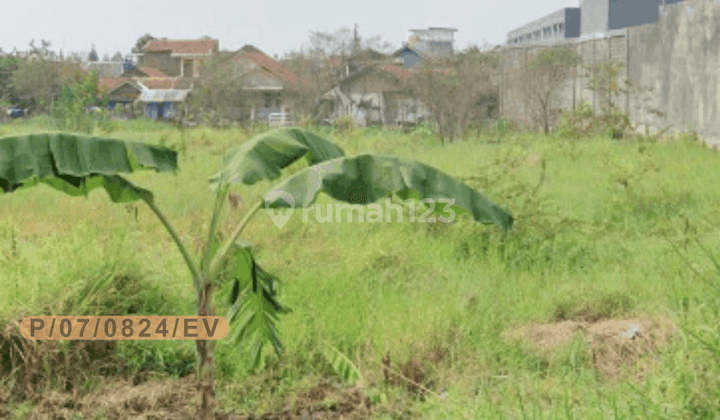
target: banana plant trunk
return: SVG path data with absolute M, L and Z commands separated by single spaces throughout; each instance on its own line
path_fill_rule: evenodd
M 198 371 L 198 381 L 200 404 L 200 416 L 201 420 L 213 420 L 213 414 L 214 386 L 213 365 L 214 340 L 196 340 L 196 347 L 199 358 Z M 205 274 L 202 278 L 201 292 L 198 301 L 197 312 L 198 316 L 215 316 L 214 310 L 211 303 L 212 282 Z

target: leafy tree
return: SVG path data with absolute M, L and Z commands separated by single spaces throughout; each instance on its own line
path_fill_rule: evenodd
M 14 57 L 7 56 L 5 57 L 0 57 L 0 100 L 5 101 L 9 100 L 14 96 L 11 81 L 12 73 L 18 68 L 19 60 Z
M 106 115 L 88 114 L 86 111 L 86 107 L 97 103 L 97 97 L 99 93 L 97 71 L 92 71 L 87 73 L 80 70 L 76 70 L 63 86 L 60 99 L 52 103 L 52 115 L 61 130 L 75 132 L 92 133 L 94 128 L 99 124 L 105 123 L 102 118 Z M 105 96 L 104 104 L 108 104 Z
M 405 85 L 412 96 L 426 106 L 432 114 L 432 118 L 437 125 L 443 143 L 458 136 L 474 121 L 482 117 L 483 105 L 497 95 L 497 60 L 493 56 L 477 52 L 469 52 L 450 59 L 427 59 L 422 62 L 419 67 L 410 77 L 405 80 Z
M 357 24 L 353 30 L 348 27 L 344 27 L 334 32 L 311 31 L 309 38 L 310 51 L 319 51 L 328 56 L 339 55 L 345 53 L 349 53 L 354 49 L 359 50 L 369 48 L 375 49 L 380 52 L 390 52 L 393 48 L 393 44 L 383 38 L 381 34 L 366 38 L 361 38 L 357 31 Z
M 146 33 L 146 34 L 140 37 L 136 42 L 134 46 L 131 51 L 134 53 L 141 53 L 144 47 L 147 43 L 148 42 L 157 39 L 155 37 L 148 33 Z
M 316 99 L 321 95 L 331 89 L 334 83 L 335 77 L 333 72 L 330 66 L 320 66 L 314 60 L 302 57 L 297 57 L 286 62 L 285 66 L 296 73 L 300 81 L 297 86 L 290 86 L 289 89 L 295 96 L 293 104 L 296 112 L 301 115 L 303 119 L 314 122 L 323 115 L 323 110 L 318 107 Z
M 217 54 L 206 59 L 200 63 L 200 77 L 194 79 L 193 95 L 190 101 L 190 106 L 193 113 L 202 114 L 208 117 L 213 124 L 218 124 L 221 118 L 225 117 L 224 113 L 230 108 L 245 108 L 247 98 L 243 91 L 244 82 L 237 73 L 233 54 Z
M 107 53 L 103 55 L 102 61 L 105 62 L 109 62 L 110 60 L 110 58 Z
M 110 59 L 111 61 L 116 62 L 123 62 L 124 60 L 122 55 L 121 52 L 117 51 Z
M 11 82 L 14 93 L 21 97 L 29 97 L 36 105 L 39 111 L 43 112 L 49 110 L 52 97 L 54 92 L 60 87 L 61 83 L 60 75 L 56 63 L 42 60 L 33 60 L 21 59 L 18 63 L 17 67 L 13 72 L 11 78 Z
M 556 120 L 560 113 L 559 107 L 555 106 L 564 85 L 574 73 L 581 60 L 573 48 L 566 47 L 551 47 L 540 51 L 526 62 L 522 64 L 520 69 L 511 81 L 524 101 L 533 123 L 543 128 L 544 133 L 549 133 L 550 127 Z

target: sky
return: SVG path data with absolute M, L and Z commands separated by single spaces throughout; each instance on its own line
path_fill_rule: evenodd
M 221 50 L 236 50 L 247 44 L 253 45 L 271 56 L 280 56 L 309 45 L 310 31 L 331 32 L 357 24 L 360 37 L 380 36 L 398 48 L 409 38 L 411 29 L 424 29 L 430 27 L 452 27 L 458 29 L 455 35 L 455 50 L 461 50 L 472 44 L 503 44 L 509 31 L 564 7 L 579 7 L 579 0 L 479 0 L 417 0 L 409 1 L 367 0 L 353 3 L 327 0 L 257 1 L 227 0 L 122 1 L 74 0 L 52 1 L 21 0 L 7 2 L 3 6 L 4 19 L 0 29 L 0 47 L 4 52 L 28 50 L 31 39 L 39 48 L 41 39 L 49 40 L 53 51 L 88 53 L 93 43 L 100 57 L 111 56 L 118 51 L 127 56 L 139 37 L 148 33 L 158 38 L 193 39 L 206 35 L 219 39 Z

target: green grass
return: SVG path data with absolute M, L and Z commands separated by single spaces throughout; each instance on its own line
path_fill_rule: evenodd
M 507 133 L 499 143 L 493 131 L 442 147 L 428 136 L 374 130 L 331 138 L 349 153 L 389 153 L 414 158 L 464 179 L 517 216 L 515 230 L 504 239 L 493 227 L 475 225 L 462 216 L 451 226 L 428 226 L 417 223 L 333 223 L 303 222 L 299 210 L 281 230 L 261 211 L 243 236 L 259 246 L 259 262 L 281 279 L 280 300 L 295 311 L 280 319 L 280 332 L 287 350 L 282 360 L 268 352 L 263 370 L 250 372 L 244 356 L 221 340 L 217 348 L 218 375 L 226 385 L 242 391 L 218 394 L 224 405 L 266 410 L 316 377 L 335 375 L 321 355 L 326 340 L 357 363 L 378 406 L 378 418 L 396 418 L 398 407 L 422 418 L 696 419 L 719 416 L 720 297 L 716 269 L 697 241 L 717 255 L 720 197 L 716 181 L 720 175 L 720 155 L 700 146 L 683 142 L 659 143 L 597 139 L 574 141 L 522 133 Z M 72 303 L 83 286 L 111 274 L 131 276 L 149 290 L 136 305 L 137 314 L 187 315 L 194 313 L 193 290 L 187 268 L 161 225 L 143 204 L 113 205 L 103 192 L 94 192 L 86 199 L 70 199 L 46 187 L 0 196 L 0 316 L 40 312 L 48 298 Z M 611 317 L 667 313 L 683 328 L 677 341 L 660 351 L 658 367 L 640 383 L 627 379 L 608 383 L 597 376 L 583 350 L 584 343 L 575 339 L 548 357 L 502 339 L 502 332 L 511 325 L 569 318 L 586 311 Z M 223 151 L 249 138 L 240 129 L 218 130 L 198 128 L 188 131 L 177 176 L 138 173 L 129 178 L 156 193 L 156 199 L 193 250 L 195 238 L 204 238 L 213 200 L 207 179 L 219 168 Z M 431 372 L 436 390 L 447 389 L 443 397 L 409 402 L 404 393 L 382 389 L 381 358 L 388 350 L 396 362 L 403 362 L 437 347 L 445 348 L 449 355 Z M 188 342 L 122 342 L 118 350 L 130 369 L 155 369 L 181 375 L 190 368 L 194 351 Z M 117 122 L 112 136 L 181 148 L 180 131 L 146 121 Z M 240 212 L 230 213 L 226 231 L 272 183 L 263 182 L 251 187 L 235 188 L 245 203 Z M 2 125 L 0 135 L 47 129 L 41 119 Z M 697 273 L 692 271 L 665 238 L 675 244 Z M 218 312 L 222 310 L 227 284 L 217 296 Z M 545 160 L 544 182 L 536 189 Z M 332 131 L 322 127 L 321 135 L 332 136 Z M 326 196 L 319 203 L 333 203 Z

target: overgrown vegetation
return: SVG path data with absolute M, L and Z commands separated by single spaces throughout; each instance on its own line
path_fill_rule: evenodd
M 348 151 L 391 152 L 416 159 L 451 173 L 506 205 L 518 219 L 513 232 L 506 236 L 459 216 L 452 224 L 408 222 L 407 208 L 402 223 L 319 223 L 312 211 L 306 224 L 297 210 L 280 232 L 268 218 L 260 217 L 246 230 L 267 270 L 285 281 L 277 285 L 278 299 L 295 310 L 276 325 L 286 348 L 283 359 L 263 351 L 259 370 L 252 370 L 252 359 L 224 341 L 218 342 L 217 397 L 226 412 L 285 412 L 290 418 L 338 413 L 350 418 L 523 418 L 675 418 L 717 418 L 719 393 L 720 297 L 717 232 L 719 199 L 714 187 L 720 156 L 693 140 L 692 133 L 679 135 L 676 141 L 649 142 L 643 137 L 612 141 L 597 121 L 591 130 L 578 128 L 578 137 L 524 133 L 500 120 L 495 126 L 468 133 L 464 142 L 441 146 L 430 140 L 435 131 L 428 123 L 410 134 L 374 129 L 332 138 Z M 46 301 L 57 302 L 53 307 L 76 307 L 79 297 L 88 295 L 87 313 L 106 310 L 184 315 L 194 310 L 194 289 L 186 284 L 181 259 L 146 207 L 112 205 L 102 193 L 91 193 L 86 202 L 43 189 L 1 197 L 0 252 L 0 306 L 4 321 L 46 312 Z M 201 254 L 194 241 L 206 238 L 203 229 L 213 197 L 206 184 L 224 150 L 251 136 L 240 129 L 217 130 L 190 128 L 188 148 L 176 180 L 136 174 L 131 179 L 157 190 L 178 191 L 160 198 L 195 256 Z M 164 371 L 181 377 L 192 370 L 192 348 L 182 341 L 156 345 L 119 342 L 110 371 L 68 370 L 58 361 L 48 357 L 59 390 L 64 379 L 77 377 L 78 402 L 86 392 L 110 393 L 99 385 L 107 374 L 116 383 L 125 375 L 134 389 L 147 389 L 147 376 Z M 70 410 L 66 399 L 21 404 L 0 391 L 0 416 L 22 418 L 49 408 L 97 416 L 89 402 Z M 154 123 L 119 122 L 115 136 L 154 143 L 179 141 L 180 132 Z M 590 343 L 583 335 L 606 322 L 638 319 L 643 329 L 633 341 L 599 335 Z M 272 185 L 262 182 L 243 188 L 241 200 L 226 205 L 234 221 Z M 364 378 L 357 387 L 340 389 L 337 373 L 345 356 Z M 521 328 L 527 323 L 546 334 L 569 329 L 567 341 L 549 346 Z M 218 311 L 227 310 L 233 282 L 226 282 L 212 299 Z M 2 126 L 3 134 L 38 130 L 40 119 Z M 176 402 L 192 400 L 194 389 L 157 404 L 174 409 Z M 654 327 L 643 319 L 646 314 L 663 317 L 675 328 Z M 142 414 L 130 400 L 120 417 Z M 221 224 L 218 234 L 227 239 L 236 223 Z M 504 331 L 520 332 L 520 342 L 506 340 Z M 321 198 L 322 218 L 334 199 Z M 85 293 L 90 284 L 98 284 L 98 293 Z M 117 299 L 120 288 L 133 299 Z M 313 127 L 325 136 L 332 128 Z M 138 284 L 147 294 L 135 294 Z

